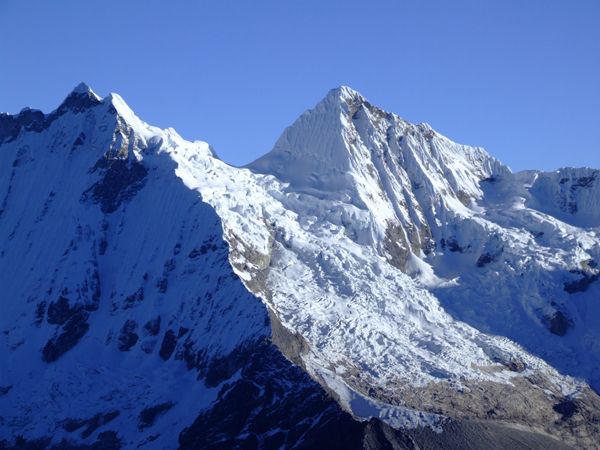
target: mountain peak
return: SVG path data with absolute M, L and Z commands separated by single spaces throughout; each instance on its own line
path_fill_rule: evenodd
M 364 97 L 358 92 L 347 86 L 341 86 L 331 90 L 328 94 L 328 96 L 333 96 L 341 98 L 345 100 L 354 100 L 358 98 L 364 99 Z
M 85 97 L 90 99 L 93 103 L 97 103 L 103 99 L 97 95 L 85 82 L 82 82 L 76 86 L 73 90 L 66 98 L 75 97 L 80 98 Z
M 428 125 L 413 125 L 375 106 L 347 86 L 336 88 L 284 132 L 271 152 L 243 170 L 216 160 L 208 143 L 184 141 L 173 129 L 160 130 L 141 121 L 117 93 L 100 100 L 83 82 L 49 115 L 27 108 L 17 116 L 0 114 L 0 328 L 0 359 L 7 362 L 0 375 L 1 448 L 112 448 L 148 444 L 156 448 L 194 448 L 220 445 L 271 448 L 308 446 L 354 448 L 403 446 L 442 448 L 484 447 L 483 440 L 498 443 L 497 448 L 600 449 L 600 398 L 585 382 L 600 392 L 599 236 L 600 173 L 589 169 L 565 169 L 559 172 L 514 174 L 480 149 L 459 145 L 434 133 Z
M 93 93 L 93 92 L 89 86 L 84 82 L 82 82 L 74 88 L 72 92 L 76 94 L 87 94 L 91 92 Z
M 319 109 L 319 106 L 323 106 L 327 109 L 341 107 L 344 112 L 353 114 L 361 105 L 366 104 L 367 106 L 371 106 L 369 101 L 360 93 L 347 86 L 341 86 L 331 90 L 316 108 Z

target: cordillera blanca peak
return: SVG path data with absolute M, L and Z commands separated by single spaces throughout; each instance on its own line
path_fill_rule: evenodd
M 207 142 L 186 142 L 172 128 L 161 130 L 140 120 L 116 93 L 101 99 L 83 82 L 50 114 L 26 107 L 17 115 L 0 115 L 0 449 L 511 449 L 600 449 L 600 214 L 600 176 L 595 168 L 564 168 L 551 173 L 534 170 L 515 173 L 480 148 L 456 144 L 424 124 L 415 125 L 377 107 L 351 88 L 337 88 L 285 130 L 270 152 L 241 169 L 222 162 Z

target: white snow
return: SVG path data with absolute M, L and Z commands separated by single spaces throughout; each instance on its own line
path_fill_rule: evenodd
M 395 383 L 418 387 L 444 380 L 505 383 L 536 371 L 546 374 L 565 395 L 576 395 L 586 381 L 600 380 L 600 288 L 592 283 L 586 292 L 567 294 L 564 284 L 579 281 L 589 260 L 600 261 L 598 186 L 593 169 L 563 169 L 555 173 L 530 172 L 515 174 L 481 149 L 455 144 L 426 125 L 414 125 L 371 105 L 359 93 L 341 86 L 285 130 L 271 152 L 243 169 L 222 163 L 207 142 L 183 140 L 173 129 L 160 130 L 139 120 L 118 95 L 111 93 L 93 113 L 75 120 L 67 114 L 41 134 L 3 146 L 0 158 L 3 179 L 11 179 L 11 192 L 0 192 L 0 197 L 14 206 L 2 215 L 0 271 L 5 298 L 0 325 L 4 334 L 0 357 L 12 370 L 0 372 L 0 387 L 21 379 L 12 426 L 21 426 L 31 437 L 51 433 L 46 422 L 21 424 L 28 404 L 41 414 L 82 414 L 89 404 L 56 390 L 54 401 L 23 402 L 66 381 L 84 394 L 101 385 L 92 407 L 102 409 L 106 398 L 119 396 L 134 405 L 164 401 L 140 381 L 150 373 L 159 377 L 178 402 L 161 427 L 183 422 L 193 397 L 186 390 L 202 390 L 204 408 L 219 391 L 194 382 L 181 364 L 164 363 L 139 351 L 125 354 L 110 346 L 126 318 L 143 322 L 161 314 L 165 323 L 191 329 L 209 356 L 227 355 L 240 343 L 266 333 L 264 308 L 240 283 L 252 280 L 257 261 L 242 261 L 246 247 L 270 262 L 265 272 L 271 296 L 262 298 L 288 328 L 303 335 L 311 348 L 303 360 L 310 375 L 337 393 L 344 407 L 360 418 L 378 417 L 395 427 L 437 426 L 441 417 L 386 404 L 369 397 L 354 381 L 381 388 Z M 52 334 L 47 327 L 37 328 L 26 302 L 54 301 L 44 286 L 73 290 L 82 267 L 97 267 L 102 281 L 102 303 L 81 346 L 68 353 L 60 370 L 43 372 L 41 359 L 19 367 L 22 353 L 36 354 Z M 95 208 L 81 202 L 81 194 L 97 178 L 91 168 L 110 149 L 130 149 L 129 156 L 149 168 L 149 184 L 106 223 L 109 246 L 103 256 L 95 254 L 104 216 Z M 196 266 L 180 257 L 172 274 L 166 268 L 177 242 L 187 256 L 214 230 L 221 232 L 216 214 L 199 199 L 213 207 L 232 246 L 231 261 L 237 268 L 217 266 L 219 259 L 208 252 L 204 261 L 214 275 L 210 280 L 196 279 Z M 548 320 L 557 310 L 568 314 L 573 324 L 564 337 L 548 333 Z M 51 146 L 62 132 L 74 142 L 81 133 L 91 137 L 79 151 Z M 140 285 L 153 300 L 126 310 L 122 304 Z M 155 289 L 162 273 L 176 289 L 174 306 Z M 499 362 L 513 358 L 523 361 L 528 369 L 520 374 L 506 370 Z M 223 285 L 218 301 L 195 301 Z M 107 367 L 121 367 L 119 379 L 109 379 Z M 139 412 L 133 408 L 117 420 L 132 421 Z M 154 443 L 164 449 L 175 444 L 165 437 Z M 157 339 L 145 335 L 143 344 L 154 349 Z M 226 317 L 215 325 L 205 315 Z M 62 173 L 77 174 L 65 184 Z M 35 153 L 36 148 L 50 148 L 48 154 Z M 79 85 L 76 93 L 88 92 L 89 87 Z M 15 159 L 21 169 L 11 176 Z M 40 214 L 47 203 L 49 220 Z M 145 271 L 156 277 L 145 283 Z M 64 250 L 64 263 L 54 260 Z M 398 231 L 390 245 L 390 229 Z M 392 255 L 404 251 L 406 261 Z M 591 265 L 587 276 L 598 274 Z M 119 115 L 108 113 L 112 104 Z M 174 184 L 173 173 L 183 182 Z M 170 313 L 181 307 L 181 316 Z
M 516 358 L 576 391 L 578 384 L 563 380 L 553 368 L 507 339 L 482 333 L 448 315 L 428 288 L 443 293 L 462 293 L 474 287 L 478 292 L 462 298 L 468 306 L 478 304 L 474 296 L 511 298 L 512 292 L 492 287 L 499 282 L 481 281 L 465 286 L 465 272 L 472 273 L 484 243 L 492 237 L 511 240 L 503 246 L 526 253 L 529 241 L 523 234 L 504 229 L 487 219 L 500 207 L 482 201 L 481 180 L 493 176 L 511 178 L 511 171 L 480 149 L 460 146 L 434 133 L 428 125 L 414 127 L 395 116 L 365 106 L 362 96 L 346 88 L 334 90 L 314 110 L 305 112 L 280 138 L 272 152 L 248 166 L 253 172 L 229 166 L 189 146 L 182 150 L 177 143 L 166 150 L 179 165 L 177 172 L 187 186 L 201 192 L 203 200 L 215 207 L 226 228 L 256 251 L 268 255 L 270 232 L 275 239 L 267 281 L 272 294 L 271 305 L 286 326 L 305 337 L 312 347 L 305 361 L 309 372 L 340 394 L 348 369 L 367 375 L 370 386 L 384 386 L 397 381 L 421 386 L 443 379 L 487 380 L 507 384 L 515 373 L 504 371 L 481 371 L 476 368 L 492 365 L 492 355 Z M 410 253 L 405 274 L 384 261 L 386 250 L 381 246 L 388 222 L 401 224 L 410 243 L 409 227 L 422 228 L 427 222 L 438 243 L 442 237 L 455 239 L 467 252 Z M 494 309 L 497 315 L 480 314 L 487 322 L 471 322 L 484 332 L 496 323 L 505 323 L 511 317 Z M 505 211 L 513 215 L 527 210 L 523 196 L 502 204 Z M 516 278 L 520 273 L 509 265 L 502 272 Z M 358 417 L 364 417 L 352 407 L 363 403 L 345 403 Z M 359 102 L 358 113 L 351 122 L 348 117 Z M 468 208 L 459 199 L 460 194 L 468 198 Z M 363 394 L 353 391 L 357 399 Z
M 268 336 L 267 313 L 261 302 L 248 292 L 229 265 L 227 245 L 222 242 L 221 222 L 213 209 L 176 179 L 172 159 L 158 152 L 159 146 L 182 139 L 173 131 L 150 127 L 136 118 L 121 98 L 113 95 L 83 114 L 63 114 L 41 133 L 28 133 L 3 146 L 0 155 L 0 178 L 11 183 L 1 183 L 0 270 L 0 360 L 0 388 L 12 387 L 7 395 L 0 394 L 0 435 L 3 439 L 17 433 L 30 439 L 51 436 L 55 445 L 63 439 L 80 439 L 83 428 L 72 434 L 63 428 L 65 419 L 91 419 L 94 415 L 121 411 L 109 424 L 131 448 L 152 436 L 161 435 L 151 444 L 158 448 L 176 448 L 177 433 L 192 422 L 195 414 L 215 400 L 221 386 L 207 388 L 176 351 L 166 362 L 158 355 L 165 331 L 170 329 L 177 335 L 187 329 L 178 343 L 193 342 L 192 355 L 200 353 L 207 359 L 226 356 L 239 346 Z M 112 214 L 104 215 L 98 206 L 82 200 L 82 194 L 101 179 L 102 172 L 94 167 L 107 152 L 126 149 L 129 162 L 140 158 L 149 170 L 144 188 Z M 50 365 L 42 360 L 42 350 L 48 341 L 62 331 L 61 326 L 48 323 L 47 312 L 62 294 L 71 304 L 89 305 L 89 332 L 71 349 Z M 171 401 L 175 405 L 151 428 L 138 429 L 140 409 Z M 117 349 L 121 330 L 128 319 L 134 322 L 139 341 L 128 352 Z M 97 311 L 90 304 L 96 272 L 101 292 Z M 160 333 L 155 336 L 145 329 L 145 323 L 161 316 Z M 200 154 L 214 155 L 204 143 L 189 144 Z M 81 443 L 94 442 L 102 428 Z M 65 146 L 85 136 L 80 146 Z M 43 311 L 38 323 L 36 312 L 41 307 Z M 119 114 L 111 113 L 111 104 Z M 144 299 L 135 296 L 141 290 Z

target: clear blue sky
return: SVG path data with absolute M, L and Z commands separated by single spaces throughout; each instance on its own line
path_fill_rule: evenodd
M 160 128 L 173 127 L 186 139 L 208 141 L 224 161 L 238 166 L 247 163 L 270 150 L 284 128 L 323 98 L 329 90 L 345 84 L 362 93 L 369 101 L 414 123 L 424 122 L 456 142 L 483 147 L 515 171 L 527 169 L 555 170 L 562 166 L 600 166 L 600 1 L 323 1 L 109 1 L 52 1 L 0 0 L 0 111 L 15 113 L 27 105 L 50 113 L 80 81 L 85 81 L 101 97 L 118 92 L 141 119 Z

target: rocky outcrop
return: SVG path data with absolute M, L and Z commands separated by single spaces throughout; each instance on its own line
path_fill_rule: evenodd
M 29 108 L 25 108 L 16 116 L 4 113 L 0 114 L 0 143 L 4 142 L 9 143 L 15 141 L 22 132 L 27 132 L 40 133 L 50 127 L 52 123 L 62 116 L 70 112 L 76 114 L 81 113 L 99 104 L 101 101 L 88 87 L 81 84 L 81 89 L 77 89 L 70 94 L 63 102 L 58 109 L 47 115 L 43 114 L 41 111 Z
M 138 147 L 139 141 L 131 129 L 121 118 L 117 117 L 118 126 L 115 130 L 110 150 L 98 161 L 92 169 L 92 173 L 98 172 L 101 179 L 82 194 L 81 201 L 85 202 L 90 201 L 95 204 L 99 204 L 103 213 L 108 214 L 112 213 L 124 202 L 129 202 L 144 185 L 148 170 L 136 157 L 135 153 L 141 152 L 144 148 Z
M 90 314 L 84 311 L 79 311 L 68 319 L 64 326 L 55 332 L 55 334 L 46 344 L 42 350 L 42 359 L 46 362 L 50 363 L 55 361 L 61 356 L 73 348 L 83 337 L 87 332 L 89 328 L 88 320 Z

